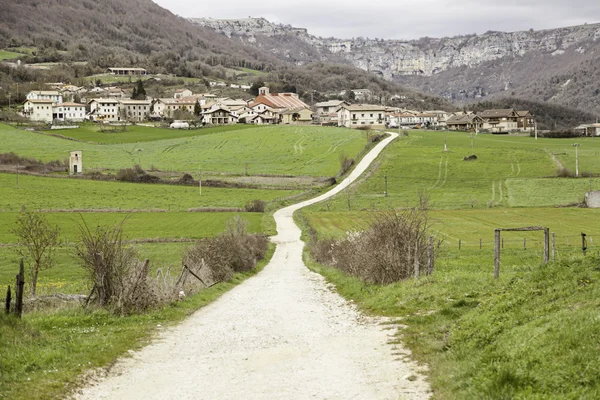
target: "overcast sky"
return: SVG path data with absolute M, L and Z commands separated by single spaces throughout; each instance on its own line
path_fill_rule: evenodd
M 600 22 L 600 0 L 369 0 L 364 1 L 342 0 L 302 0 L 298 1 L 274 0 L 241 0 L 213 1 L 185 0 L 153 0 L 158 4 L 183 17 L 209 17 L 221 19 L 233 19 L 250 17 L 263 17 L 271 21 L 309 29 L 310 33 L 318 36 L 343 38 L 362 37 L 393 39 L 412 39 L 425 36 L 434 37 L 452 36 L 460 34 L 483 33 L 489 30 L 510 31 L 550 28 Z

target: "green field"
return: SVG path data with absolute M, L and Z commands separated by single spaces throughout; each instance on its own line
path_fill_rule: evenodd
M 557 164 L 550 158 L 553 152 L 568 169 L 575 170 L 575 153 L 572 146 L 573 140 L 559 139 L 535 139 L 531 137 L 479 135 L 474 140 L 474 153 L 479 158 L 475 161 L 463 161 L 463 157 L 471 154 L 471 141 L 468 134 L 417 131 L 392 143 L 380 158 L 380 163 L 366 182 L 355 186 L 351 191 L 313 208 L 322 211 L 375 210 L 414 205 L 417 201 L 419 193 L 426 193 L 429 197 L 431 207 L 437 209 L 485 208 L 502 206 L 521 207 L 565 205 L 583 201 L 585 192 L 590 188 L 590 179 L 556 179 Z M 600 172 L 600 140 L 588 138 L 577 139 L 581 144 L 579 155 L 580 171 Z M 600 179 L 594 177 L 591 188 L 600 189 Z M 449 151 L 443 152 L 445 139 Z M 386 184 L 386 176 L 388 197 L 384 195 Z
M 171 211 L 184 211 L 191 208 L 206 207 L 243 207 L 247 202 L 255 199 L 267 201 L 299 194 L 299 191 L 248 189 L 204 188 L 200 197 L 198 187 L 155 184 L 136 184 L 117 182 L 96 181 L 84 179 L 51 178 L 23 175 L 19 175 L 19 188 L 15 188 L 16 174 L 0 174 L 0 211 L 19 211 L 23 206 L 30 210 L 109 210 L 118 211 L 123 210 L 150 211 L 154 210 Z
M 90 123 L 83 123 L 76 129 L 72 129 L 45 131 L 49 135 L 58 135 L 82 141 L 103 144 L 141 143 L 169 139 L 183 138 L 196 136 L 255 128 L 251 125 L 231 125 L 199 129 L 197 130 L 183 130 L 179 129 L 155 128 L 144 126 L 131 125 L 127 127 L 125 132 L 109 132 L 109 128 L 105 128 L 105 132 L 101 132 L 101 125 Z
M 173 80 L 180 80 L 186 83 L 203 83 L 203 79 L 199 78 L 181 77 L 176 76 L 154 75 L 149 74 L 136 76 L 134 75 L 130 76 L 126 75 L 116 75 L 108 73 L 104 74 L 92 75 L 84 78 L 94 84 L 99 78 L 103 84 L 123 83 L 136 82 L 139 80 L 145 81 L 151 78 Z
M 0 50 L 0 60 L 13 59 L 24 56 L 23 55 L 23 54 L 13 52 L 5 50 Z
M 175 139 L 156 140 L 151 142 L 103 145 L 88 143 L 79 143 L 68 140 L 16 129 L 10 126 L 0 124 L 0 140 L 7 151 L 12 151 L 20 155 L 48 161 L 57 159 L 64 160 L 70 151 L 83 150 L 84 171 L 91 169 L 104 169 L 115 170 L 135 165 L 140 161 L 143 168 L 154 167 L 164 171 L 184 171 L 196 173 L 200 167 L 205 172 L 222 172 L 255 175 L 260 174 L 281 174 L 299 176 L 335 176 L 340 169 L 339 154 L 344 153 L 351 157 L 356 156 L 364 147 L 366 142 L 364 133 L 346 129 L 309 126 L 305 127 L 281 126 L 257 127 Z M 151 132 L 154 128 L 146 128 Z

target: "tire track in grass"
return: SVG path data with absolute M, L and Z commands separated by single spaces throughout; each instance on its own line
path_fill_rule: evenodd
M 438 178 L 434 185 L 429 189 L 431 190 L 435 190 L 439 189 L 443 186 L 444 186 L 447 180 L 448 172 L 448 167 L 449 157 L 445 155 L 445 165 L 443 168 L 442 166 L 444 163 L 444 156 L 442 156 L 439 163 L 438 170 Z M 442 179 L 442 173 L 444 176 L 443 182 Z M 444 169 L 444 172 L 442 172 L 442 169 Z

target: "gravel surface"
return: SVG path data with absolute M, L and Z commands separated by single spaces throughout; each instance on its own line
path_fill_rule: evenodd
M 429 387 L 416 365 L 409 360 L 409 353 L 398 345 L 388 344 L 398 327 L 382 324 L 383 320 L 364 316 L 334 291 L 321 276 L 308 270 L 302 262 L 303 244 L 300 240 L 300 229 L 293 223 L 292 214 L 298 209 L 322 200 L 342 190 L 362 173 L 386 145 L 398 135 L 393 134 L 369 153 L 346 180 L 325 195 L 278 211 L 275 215 L 278 233 L 273 239 L 278 245 L 272 260 L 263 271 L 200 310 L 180 325 L 163 331 L 152 344 L 118 361 L 106 377 L 80 391 L 76 398 L 81 399 L 381 399 L 429 399 Z

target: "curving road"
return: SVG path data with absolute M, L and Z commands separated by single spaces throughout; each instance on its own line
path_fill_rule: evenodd
M 76 397 L 82 399 L 378 399 L 426 399 L 430 397 L 429 387 L 413 362 L 407 361 L 408 352 L 397 345 L 387 344 L 394 330 L 381 324 L 381 320 L 365 317 L 335 292 L 321 276 L 308 270 L 302 262 L 303 244 L 300 240 L 301 231 L 293 222 L 293 213 L 299 209 L 326 199 L 343 190 L 364 172 L 378 155 L 398 134 L 392 134 L 377 145 L 357 166 L 347 179 L 324 195 L 280 210 L 275 213 L 278 235 L 272 238 L 278 245 L 272 260 L 261 272 L 197 312 L 180 325 L 166 330 L 150 345 L 117 363 L 106 378 L 80 391 Z

